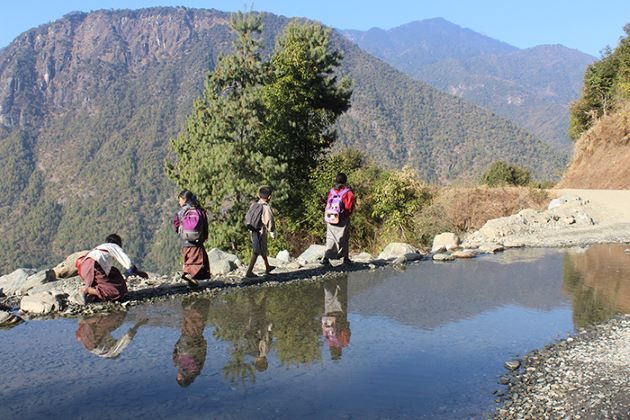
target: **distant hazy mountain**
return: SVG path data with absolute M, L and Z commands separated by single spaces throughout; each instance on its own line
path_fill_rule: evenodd
M 535 134 L 566 151 L 572 147 L 567 134 L 568 122 L 568 105 L 578 98 L 587 65 L 594 61 L 594 57 L 560 45 L 542 46 L 522 50 L 439 18 L 410 23 L 390 30 L 372 29 L 365 31 L 347 30 L 342 32 L 363 49 L 378 57 L 414 78 L 425 82 L 441 90 L 461 97 L 513 121 Z
M 122 233 L 126 248 L 150 269 L 175 270 L 176 239 L 168 224 L 175 205 L 176 188 L 163 175 L 163 164 L 168 152 L 168 143 L 181 129 L 195 97 L 199 96 L 207 70 L 213 68 L 219 54 L 230 51 L 233 36 L 227 25 L 228 15 L 220 11 L 179 8 L 153 8 L 134 11 L 101 11 L 70 14 L 57 21 L 26 31 L 0 53 L 0 270 L 52 262 L 70 252 L 92 246 L 110 232 Z M 530 168 L 538 178 L 549 178 L 565 165 L 564 157 L 533 136 L 504 119 L 408 77 L 365 52 L 341 36 L 335 36 L 335 43 L 346 52 L 342 70 L 355 80 L 351 110 L 340 120 L 341 146 L 348 145 L 368 152 L 383 164 L 393 166 L 410 165 L 429 181 L 445 181 L 461 176 L 477 176 L 496 158 Z M 288 19 L 266 14 L 264 42 L 269 51 Z

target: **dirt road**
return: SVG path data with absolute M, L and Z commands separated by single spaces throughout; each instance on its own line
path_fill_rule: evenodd
M 584 200 L 588 200 L 591 210 L 601 226 L 622 223 L 630 223 L 630 190 L 601 190 L 579 189 L 559 189 L 557 190 L 549 190 L 549 195 L 555 198 L 565 195 L 572 195 L 581 197 Z

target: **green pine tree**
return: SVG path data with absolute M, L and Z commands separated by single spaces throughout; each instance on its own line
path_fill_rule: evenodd
M 285 175 L 286 165 L 279 162 L 275 157 L 265 154 L 256 145 L 261 136 L 263 109 L 260 93 L 268 67 L 262 62 L 260 34 L 262 29 L 261 15 L 236 13 L 232 16 L 231 26 L 237 35 L 234 45 L 234 53 L 220 57 L 215 70 L 208 74 L 203 97 L 196 100 L 192 114 L 188 118 L 184 132 L 171 142 L 171 147 L 177 157 L 177 162 L 166 164 L 167 175 L 181 187 L 189 189 L 195 193 L 208 211 L 210 222 L 209 245 L 234 251 L 242 250 L 247 240 L 247 233 L 243 225 L 244 215 L 250 203 L 255 197 L 259 186 L 265 184 L 275 188 L 274 198 L 281 200 L 286 189 Z
M 271 79 L 262 89 L 265 112 L 265 127 L 260 145 L 269 154 L 277 158 L 286 165 L 291 176 L 288 180 L 290 186 L 289 195 L 294 218 L 300 215 L 303 209 L 302 203 L 310 174 L 326 151 L 330 149 L 337 138 L 335 123 L 338 117 L 350 107 L 351 88 L 349 78 L 339 78 L 335 72 L 340 64 L 342 57 L 342 51 L 331 48 L 331 30 L 314 23 L 303 23 L 291 21 L 277 41 L 275 49 L 270 61 L 271 69 Z

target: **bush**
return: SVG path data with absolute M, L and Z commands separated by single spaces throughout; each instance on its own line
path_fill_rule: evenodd
M 489 168 L 482 178 L 482 182 L 490 187 L 506 185 L 525 186 L 529 184 L 531 180 L 531 176 L 529 170 L 516 166 L 512 166 L 502 161 L 495 161 Z

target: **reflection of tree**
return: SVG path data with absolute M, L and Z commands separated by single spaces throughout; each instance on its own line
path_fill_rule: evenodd
M 208 316 L 209 304 L 209 299 L 187 298 L 182 301 L 183 313 L 183 318 L 180 337 L 176 343 L 173 352 L 173 362 L 178 369 L 176 379 L 179 385 L 183 387 L 189 386 L 202 371 L 205 361 L 207 350 L 207 342 L 204 337 L 203 333 Z
M 573 306 L 573 320 L 576 327 L 580 328 L 598 323 L 608 319 L 620 311 L 630 312 L 629 304 L 623 300 L 626 293 L 623 289 L 627 279 L 630 275 L 630 267 L 627 262 L 629 257 L 623 253 L 624 247 L 606 245 L 592 246 L 582 253 L 566 252 L 564 259 L 563 289 L 572 296 Z
M 267 353 L 271 351 L 272 335 L 274 339 L 273 348 L 283 366 L 307 364 L 320 360 L 320 331 L 319 321 L 323 308 L 321 283 L 305 283 L 283 287 L 256 289 L 246 289 L 227 294 L 220 300 L 214 301 L 209 314 L 209 321 L 214 327 L 214 336 L 231 344 L 231 358 L 223 370 L 225 377 L 233 383 L 255 382 L 256 373 L 267 369 Z
M 77 340 L 81 342 L 87 350 L 96 355 L 103 358 L 117 358 L 122 352 L 131 342 L 140 326 L 144 325 L 149 320 L 143 319 L 138 322 L 117 340 L 111 334 L 124 323 L 127 312 L 111 312 L 113 313 L 100 314 L 87 318 L 80 319 L 76 335 Z
M 248 380 L 254 383 L 256 378 L 256 370 L 263 371 L 267 369 L 267 354 L 272 338 L 273 323 L 268 321 L 267 308 L 266 310 L 268 290 L 245 290 L 227 295 L 224 301 L 211 309 L 209 321 L 215 326 L 214 336 L 218 339 L 232 343 L 230 360 L 223 368 L 224 376 L 233 383 L 245 384 Z
M 274 325 L 274 335 L 279 339 L 274 346 L 281 363 L 285 366 L 309 364 L 321 359 L 319 339 L 320 333 L 319 318 L 322 311 L 322 300 L 321 283 L 305 283 L 288 287 L 278 288 L 269 296 L 268 303 L 269 316 Z

